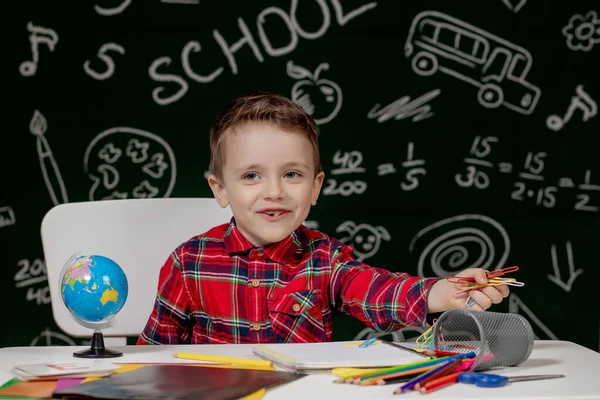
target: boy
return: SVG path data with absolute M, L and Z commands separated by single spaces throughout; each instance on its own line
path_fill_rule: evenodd
M 285 97 L 266 93 L 256 93 L 234 99 L 217 117 L 211 128 L 210 139 L 211 152 L 209 184 L 220 207 L 230 206 L 234 216 L 229 223 L 218 226 L 182 244 L 174 251 L 161 269 L 155 306 L 137 344 L 315 342 L 332 340 L 332 318 L 335 311 L 344 312 L 381 331 L 394 331 L 406 325 L 425 325 L 427 313 L 440 312 L 452 307 L 466 307 L 464 298 L 454 298 L 452 294 L 458 287 L 444 279 L 416 277 L 372 267 L 353 259 L 351 247 L 322 233 L 310 230 L 303 225 L 311 206 L 316 204 L 324 177 L 319 157 L 317 124 L 303 109 Z M 470 292 L 475 303 L 470 309 L 483 311 L 509 294 L 506 284 Z M 487 283 L 484 269 L 466 269 L 458 275 L 475 277 L 478 282 Z

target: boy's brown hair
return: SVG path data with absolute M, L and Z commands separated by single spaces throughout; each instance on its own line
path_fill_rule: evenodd
M 224 142 L 227 130 L 246 122 L 268 122 L 273 123 L 284 129 L 303 133 L 309 140 L 313 147 L 315 176 L 322 171 L 318 143 L 318 127 L 313 118 L 309 115 L 298 105 L 288 98 L 281 95 L 260 91 L 256 91 L 235 98 L 218 114 L 210 128 L 210 173 L 214 174 L 217 178 L 222 179 L 222 170 L 225 159 Z

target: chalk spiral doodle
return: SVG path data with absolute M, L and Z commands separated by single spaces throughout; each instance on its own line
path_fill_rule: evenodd
M 452 275 L 466 268 L 498 269 L 504 267 L 510 251 L 510 240 L 506 231 L 503 226 L 493 219 L 483 215 L 473 214 L 465 214 L 441 220 L 419 231 L 413 238 L 409 246 L 409 253 L 416 254 L 421 248 L 418 263 L 418 275 L 445 277 Z

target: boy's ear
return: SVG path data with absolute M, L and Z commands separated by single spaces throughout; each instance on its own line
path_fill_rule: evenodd
M 324 172 L 321 172 L 315 176 L 313 183 L 311 201 L 311 205 L 316 205 L 324 179 Z
M 221 207 L 224 208 L 228 206 L 228 202 L 226 192 L 224 186 L 216 176 L 212 174 L 208 176 L 207 180 L 215 198 Z

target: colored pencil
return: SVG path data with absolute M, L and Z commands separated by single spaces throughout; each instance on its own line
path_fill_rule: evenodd
M 438 369 L 435 373 L 422 380 L 415 385 L 414 390 L 419 390 L 422 386 L 431 381 L 449 374 L 455 371 L 460 366 L 465 364 L 464 361 L 459 359 L 460 360 L 455 360 L 443 367 Z
M 424 386 L 420 388 L 419 392 L 422 394 L 426 394 L 440 389 L 451 385 L 456 383 L 458 379 L 458 375 L 463 372 L 455 372 L 450 374 L 429 382 L 424 385 Z M 471 370 L 467 370 L 467 372 L 471 372 Z
M 378 373 L 367 375 L 362 376 L 358 379 L 362 380 L 374 378 L 393 373 L 413 369 L 416 367 L 423 367 L 430 366 L 455 360 L 456 359 L 462 359 L 471 358 L 476 356 L 475 352 L 471 352 L 467 353 L 461 354 L 455 356 L 451 356 L 432 359 L 413 363 L 389 368 Z
M 444 371 L 445 374 L 449 370 L 449 366 L 456 362 L 462 360 L 451 360 L 453 361 L 448 361 L 440 365 L 436 368 L 421 374 L 411 380 L 403 385 L 397 388 L 394 392 L 394 394 L 401 394 L 405 392 L 411 391 L 415 389 L 415 385 L 429 379 L 432 376 L 439 376 L 440 371 Z M 455 368 L 461 363 L 457 363 L 451 367 Z
M 459 352 L 445 351 L 440 350 L 426 349 L 416 349 L 416 351 L 421 352 L 424 354 L 435 357 L 440 357 L 457 355 L 461 353 Z
M 417 367 L 402 371 L 381 376 L 367 379 L 363 380 L 357 380 L 353 383 L 364 386 L 368 386 L 377 384 L 379 380 L 383 380 L 390 379 L 398 377 L 412 376 L 414 377 L 424 372 L 426 372 L 436 367 L 434 366 L 427 366 L 425 367 Z

